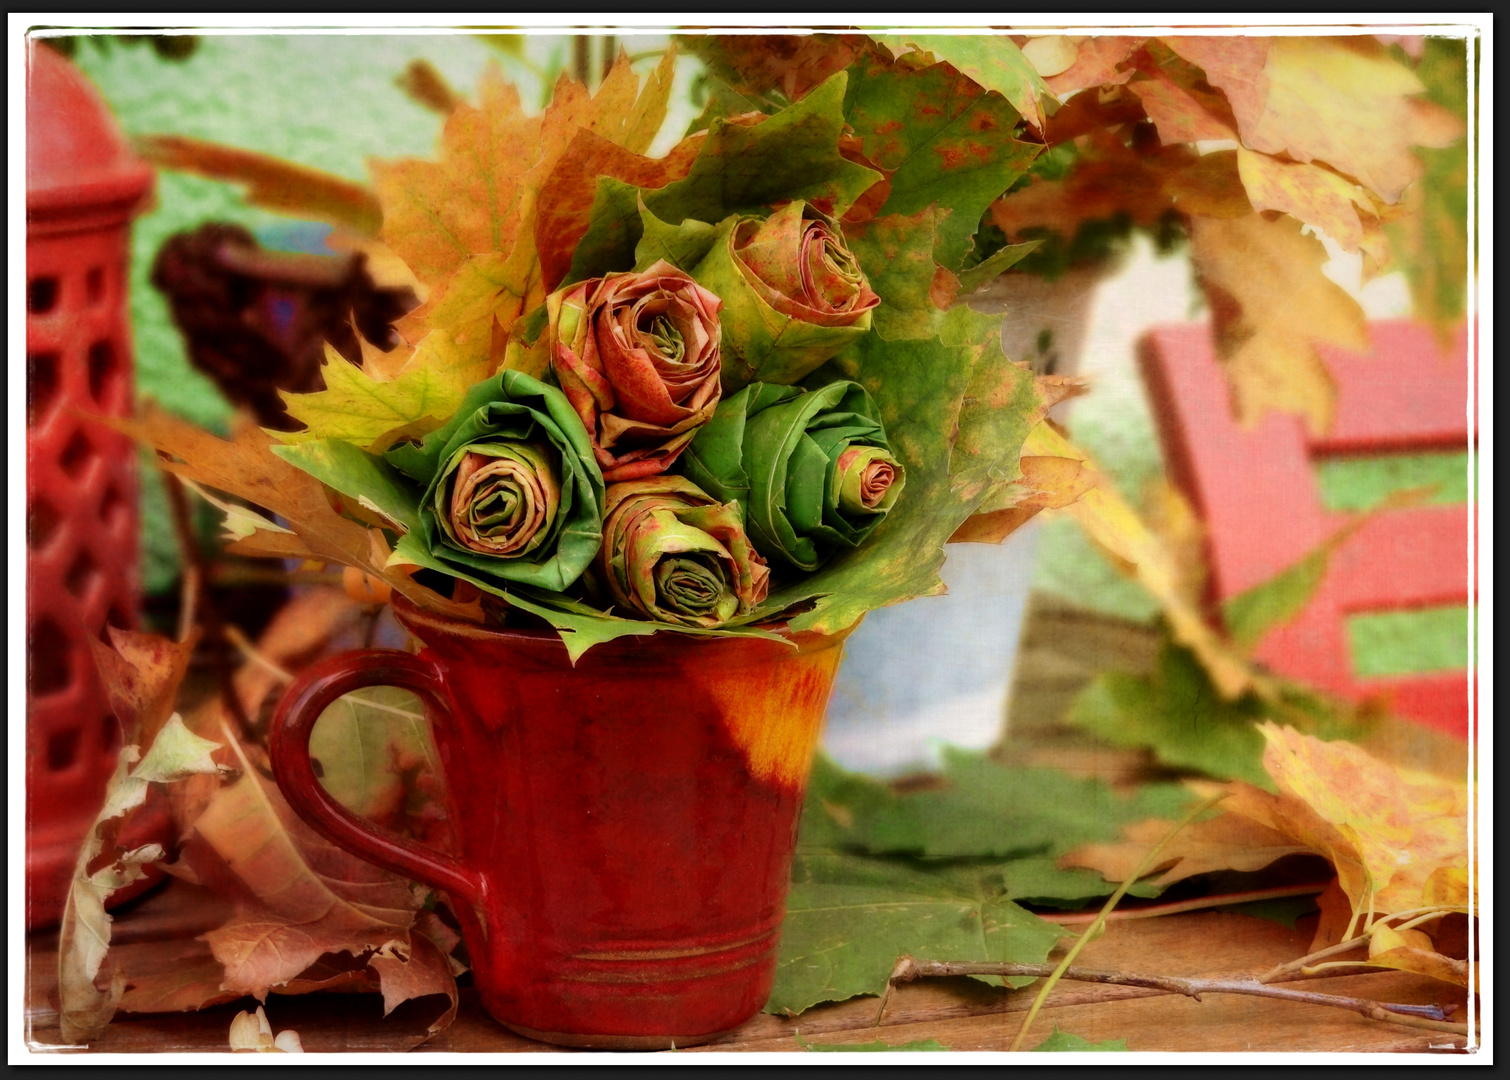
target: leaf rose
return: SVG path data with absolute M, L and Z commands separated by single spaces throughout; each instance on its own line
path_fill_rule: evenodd
M 871 311 L 881 302 L 870 287 L 836 225 L 803 202 L 791 202 L 765 220 L 732 217 L 721 223 L 712 247 L 692 272 L 695 278 L 723 299 L 723 387 L 726 395 L 753 381 L 788 384 L 797 382 L 871 329 Z
M 591 436 L 594 454 L 607 483 L 658 475 L 667 469 L 711 415 L 720 397 L 720 299 L 664 260 L 641 272 L 616 273 L 578 283 L 547 298 L 552 362 L 558 381 Z
M 589 565 L 600 544 L 604 485 L 590 442 L 565 394 L 518 371 L 505 371 L 473 387 L 449 422 L 419 443 L 394 447 L 384 456 L 389 465 L 422 488 L 417 500 L 416 522 L 395 547 L 395 559 L 461 577 L 496 592 L 511 581 L 559 592 L 572 584 Z
M 665 476 L 615 484 L 608 487 L 604 538 L 596 566 L 616 606 L 650 620 L 707 628 L 716 627 L 753 610 L 768 595 L 769 569 L 746 537 L 738 505 L 720 503 L 680 476 Z
M 753 383 L 724 401 L 690 446 L 682 466 L 687 477 L 714 497 L 743 504 L 750 536 L 760 554 L 803 571 L 813 571 L 837 548 L 858 546 L 894 505 L 906 482 L 903 467 L 892 453 L 873 401 L 859 383 L 835 382 L 809 392 L 796 387 Z

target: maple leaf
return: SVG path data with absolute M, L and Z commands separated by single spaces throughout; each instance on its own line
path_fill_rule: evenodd
M 393 1005 L 409 997 L 454 993 L 448 966 L 425 959 L 412 968 L 407 961 L 416 954 L 409 932 L 422 900 L 404 879 L 365 862 L 324 840 L 297 817 L 276 788 L 254 767 L 239 744 L 232 743 L 244 770 L 238 782 L 222 790 L 200 816 L 183 856 L 203 882 L 224 882 L 223 891 L 237 896 L 239 911 L 229 922 L 202 936 L 225 969 L 222 989 L 264 998 L 272 989 L 297 979 L 325 953 L 378 954 L 401 963 L 389 969 L 395 985 L 384 987 Z M 381 967 L 376 969 L 380 982 L 386 981 Z
M 1308 853 L 1311 849 L 1273 828 L 1234 814 L 1227 814 L 1188 825 L 1165 846 L 1158 863 L 1148 869 L 1149 874 L 1164 870 L 1152 883 L 1161 888 L 1196 875 L 1227 870 L 1248 872 L 1260 870 L 1286 855 Z M 1121 842 L 1085 845 L 1062 857 L 1057 864 L 1062 868 L 1078 867 L 1100 871 L 1108 881 L 1125 881 L 1142 862 L 1143 858 L 1171 832 L 1174 821 L 1152 818 L 1125 826 Z
M 306 431 L 279 434 L 280 439 L 290 444 L 326 438 L 339 439 L 378 453 L 401 438 L 418 438 L 441 426 L 456 410 L 469 388 L 491 374 L 490 337 L 478 332 L 469 340 L 458 340 L 444 330 L 433 330 L 422 339 L 402 368 L 387 381 L 378 381 L 342 357 L 330 344 L 325 345 L 326 359 L 320 370 L 327 389 L 307 394 L 284 393 L 283 397 L 288 414 L 306 425 Z
M 1042 98 L 1053 98 L 1043 79 L 1015 43 L 1007 36 L 921 34 L 909 33 L 875 36 L 875 40 L 896 53 L 911 47 L 930 53 L 938 59 L 949 63 L 980 86 L 1000 93 L 1027 122 L 1042 133 L 1045 126 Z
M 1387 257 L 1387 242 L 1384 238 L 1378 209 L 1362 188 L 1323 166 L 1286 162 L 1244 149 L 1236 151 L 1239 173 L 1246 193 L 1255 211 L 1279 210 L 1321 230 L 1334 239 L 1347 251 L 1355 252 L 1367 246 L 1375 263 L 1382 263 Z
M 1090 88 L 1124 84 L 1134 73 L 1132 69 L 1118 70 L 1121 66 L 1142 43 L 1143 39 L 1117 36 L 1091 36 L 1083 39 L 1075 45 L 1075 57 L 1070 66 L 1051 76 L 1045 76 L 1045 84 L 1052 93 L 1063 100 L 1078 91 Z
M 1350 296 L 1321 272 L 1328 255 L 1319 239 L 1302 235 L 1300 221 L 1283 217 L 1273 222 L 1256 214 L 1234 219 L 1194 218 L 1191 228 L 1191 253 L 1201 285 L 1211 303 L 1217 347 L 1240 421 L 1253 425 L 1270 409 L 1299 413 L 1316 434 L 1329 429 L 1335 407 L 1335 389 L 1316 347 L 1327 344 L 1359 353 L 1371 350 L 1363 311 Z
M 479 86 L 479 106 L 461 103 L 447 120 L 441 134 L 438 161 L 406 159 L 370 163 L 383 213 L 382 238 L 428 288 L 444 282 L 467 258 L 475 254 L 509 250 L 521 224 L 516 212 L 523 176 L 533 160 L 520 151 L 540 144 L 540 119 L 525 116 L 516 90 L 504 80 L 496 64 L 486 67 Z
M 1097 481 L 1097 475 L 1084 459 L 1045 421 L 1040 421 L 1030 430 L 1018 459 L 1022 477 L 987 500 L 977 512 L 955 531 L 949 542 L 998 543 L 1044 509 L 1063 508 L 1083 496 Z M 1045 399 L 1049 406 L 1069 395 L 1069 387 L 1065 393 L 1052 399 L 1045 393 Z
M 1192 573 L 1189 558 L 1181 558 L 1181 544 L 1170 542 L 1149 527 L 1109 482 L 1099 478 L 1100 471 L 1088 455 L 1074 447 L 1050 428 L 1037 434 L 1042 447 L 1053 446 L 1055 456 L 1083 461 L 1083 467 L 1098 475 L 1093 485 L 1077 477 L 1074 483 L 1085 486 L 1077 498 L 1067 504 L 1063 511 L 1080 525 L 1088 537 L 1153 596 L 1163 611 L 1175 640 L 1193 650 L 1222 696 L 1230 701 L 1255 688 L 1255 675 L 1241 655 L 1212 628 L 1204 616 L 1197 579 Z M 1193 521 L 1187 514 L 1181 520 Z
M 1299 163 L 1322 161 L 1377 193 L 1383 201 L 1394 204 L 1423 171 L 1422 162 L 1410 151 L 1409 146 L 1444 147 L 1463 134 L 1462 122 L 1448 110 L 1418 98 L 1427 88 L 1416 75 L 1366 38 L 1313 37 L 1204 39 L 1171 37 L 1163 40 L 1181 56 L 1202 68 L 1211 84 L 1226 93 L 1244 146 L 1268 154 L 1286 154 Z
M 1189 874 L 1224 869 L 1256 870 L 1286 854 L 1307 850 L 1325 857 L 1335 869 L 1337 893 L 1322 897 L 1323 917 L 1316 948 L 1334 944 L 1360 928 L 1380 932 L 1373 924 L 1377 916 L 1429 909 L 1466 909 L 1474 899 L 1466 888 L 1470 858 L 1467 841 L 1468 809 L 1466 785 L 1397 769 L 1348 742 L 1328 742 L 1266 721 L 1258 727 L 1265 740 L 1264 767 L 1278 789 L 1274 794 L 1240 781 L 1226 785 L 1222 816 L 1188 827 L 1166 850 L 1182 859 L 1168 873 L 1186 877 L 1184 858 L 1190 856 Z M 1132 870 L 1168 822 L 1141 822 L 1127 829 L 1124 844 L 1086 846 L 1066 855 L 1062 865 L 1100 868 L 1112 881 Z M 1459 969 L 1395 949 L 1420 949 L 1422 938 L 1386 938 L 1369 948 L 1391 958 L 1385 965 L 1429 974 Z M 1200 792 L 1221 791 L 1219 785 L 1191 784 Z

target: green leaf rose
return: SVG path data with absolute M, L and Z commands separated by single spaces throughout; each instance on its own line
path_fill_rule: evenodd
M 763 383 L 752 384 L 723 401 L 688 449 L 683 460 L 684 475 L 719 500 L 739 502 L 745 509 L 747 530 L 757 550 L 768 559 L 780 561 L 800 571 L 814 571 L 835 549 L 858 546 L 894 505 L 906 482 L 903 467 L 891 451 L 874 402 L 858 383 L 834 382 L 812 391 Z
M 559 592 L 572 585 L 587 567 L 600 546 L 604 486 L 591 441 L 564 393 L 518 371 L 505 371 L 473 387 L 449 422 L 419 443 L 395 447 L 384 454 L 387 464 L 423 488 L 417 500 L 417 524 L 398 541 L 393 559 L 463 578 L 498 594 L 508 582 Z

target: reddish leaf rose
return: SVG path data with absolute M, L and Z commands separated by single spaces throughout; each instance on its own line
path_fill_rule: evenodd
M 605 482 L 616 482 L 658 475 L 669 467 L 712 414 L 720 398 L 720 299 L 669 263 L 662 260 L 643 272 L 615 273 L 581 282 L 548 298 L 552 364 L 559 383 L 589 432 Z

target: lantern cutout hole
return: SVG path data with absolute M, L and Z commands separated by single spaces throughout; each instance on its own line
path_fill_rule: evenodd
M 59 291 L 57 279 L 52 277 L 39 277 L 28 281 L 27 298 L 27 313 L 40 315 L 49 313 L 57 306 Z
M 29 693 L 37 698 L 67 690 L 72 681 L 70 658 L 73 652 L 71 640 L 51 618 L 43 617 L 33 624 L 29 637 L 27 681 Z
M 96 306 L 103 302 L 105 295 L 105 280 L 103 267 L 93 267 L 86 272 L 86 301 L 91 306 Z
M 32 428 L 47 420 L 52 414 L 57 403 L 60 387 L 59 356 L 55 353 L 49 352 L 27 353 L 27 427 Z
M 116 380 L 114 377 L 119 369 L 115 348 L 109 340 L 102 340 L 91 345 L 88 354 L 88 376 L 90 396 L 99 405 L 105 405 Z
M 28 547 L 33 551 L 40 551 L 46 548 L 56 533 L 61 520 L 60 515 L 45 501 L 39 500 L 28 506 L 27 528 Z
M 59 773 L 65 771 L 77 761 L 79 756 L 80 731 L 77 727 L 62 731 L 50 733 L 47 739 L 47 764 L 49 773 Z
M 83 599 L 87 593 L 91 592 L 100 575 L 99 567 L 88 551 L 81 551 L 71 565 L 65 577 L 64 583 L 68 593 L 78 599 Z
M 71 479 L 78 480 L 91 463 L 95 460 L 96 454 L 94 448 L 82 432 L 76 431 L 68 443 L 59 459 L 59 464 L 62 469 Z

